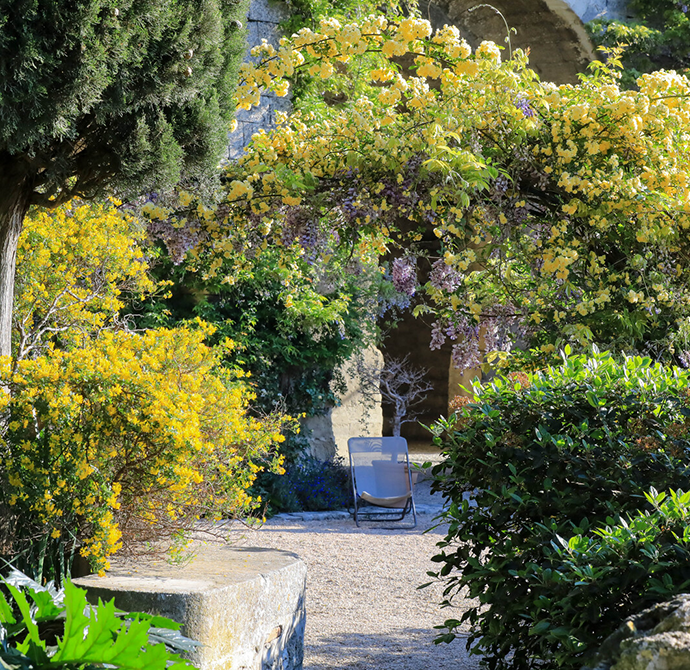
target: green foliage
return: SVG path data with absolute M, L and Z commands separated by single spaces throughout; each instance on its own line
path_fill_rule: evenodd
M 271 245 L 261 255 L 240 259 L 234 257 L 226 260 L 216 276 L 209 276 L 203 258 L 189 257 L 177 267 L 168 260 L 161 263 L 153 270 L 159 279 L 172 282 L 170 294 L 166 299 L 158 298 L 137 306 L 141 324 L 145 326 L 173 325 L 199 317 L 218 328 L 211 341 L 219 343 L 230 337 L 237 346 L 226 353 L 226 362 L 241 366 L 252 374 L 249 380 L 256 394 L 255 408 L 269 412 L 279 407 L 294 415 L 319 415 L 336 403 L 337 382 L 335 370 L 376 335 L 376 325 L 372 312 L 376 305 L 381 275 L 363 268 L 358 274 L 349 272 L 334 259 L 329 275 L 320 274 L 304 259 L 290 250 Z
M 94 668 L 125 668 L 129 670 L 181 670 L 194 667 L 175 652 L 191 650 L 197 644 L 178 634 L 179 624 L 163 617 L 139 613 L 127 614 L 116 609 L 112 600 L 104 604 L 100 599 L 95 607 L 86 602 L 86 591 L 66 582 L 63 590 L 57 591 L 51 583 L 44 587 L 15 571 L 5 582 L 9 600 L 0 591 L 0 664 L 9 670 L 39 670 L 45 668 L 72 670 L 90 670 Z
M 353 501 L 350 472 L 340 459 L 323 462 L 308 456 L 302 456 L 298 461 L 287 466 L 283 475 L 265 474 L 259 478 L 263 490 L 262 498 L 266 500 L 272 513 L 281 512 L 315 511 L 336 510 L 350 506 Z
M 109 186 L 136 192 L 175 184 L 182 176 L 201 179 L 214 168 L 226 145 L 227 126 L 234 112 L 232 97 L 239 65 L 244 53 L 244 34 L 237 19 L 245 19 L 248 3 L 239 0 L 80 0 L 67 5 L 60 0 L 0 0 L 0 80 L 4 83 L 0 104 L 0 147 L 6 188 L 30 188 L 30 202 L 48 204 L 51 196 L 58 197 L 52 204 L 75 195 L 92 196 Z
M 170 283 L 170 294 L 135 305 L 139 325 L 151 327 L 184 323 L 192 326 L 197 317 L 217 328 L 209 341 L 219 344 L 230 339 L 236 345 L 225 350 L 224 365 L 249 371 L 247 383 L 255 392 L 251 411 L 260 414 L 282 410 L 295 417 L 314 416 L 325 413 L 337 403 L 343 385 L 337 370 L 354 352 L 360 350 L 377 336 L 377 325 L 373 313 L 384 281 L 376 269 L 363 265 L 355 272 L 346 268 L 347 253 L 333 259 L 330 273 L 323 273 L 292 249 L 267 244 L 261 255 L 230 254 L 212 277 L 204 253 L 189 254 L 178 266 L 167 256 L 153 270 L 159 279 Z M 285 439 L 280 448 L 288 473 L 282 476 L 271 472 L 259 473 L 252 490 L 268 503 L 271 511 L 342 508 L 349 500 L 337 467 L 310 463 L 307 475 L 303 458 L 309 445 L 296 424 L 284 424 Z
M 669 496 L 652 488 L 645 496 L 653 511 L 640 511 L 628 519 L 608 520 L 609 525 L 595 529 L 587 534 L 574 535 L 568 540 L 558 536 L 544 547 L 544 562 L 526 564 L 519 572 L 530 588 L 529 620 L 531 624 L 529 634 L 545 647 L 552 647 L 554 663 L 559 666 L 579 666 L 581 655 L 597 649 L 605 636 L 613 632 L 618 622 L 662 600 L 668 600 L 690 588 L 690 492 L 671 491 Z
M 631 0 L 629 7 L 637 19 L 630 21 L 596 19 L 585 25 L 595 45 L 609 49 L 624 46 L 623 64 L 626 68 L 621 82 L 629 88 L 634 87 L 637 78 L 641 74 L 660 69 L 675 70 L 685 73 L 690 67 L 690 21 L 688 17 L 688 6 L 684 1 L 676 2 L 672 0 Z
M 281 29 L 287 35 L 297 32 L 304 27 L 315 29 L 320 18 L 330 16 L 342 16 L 365 15 L 374 11 L 376 4 L 370 1 L 362 2 L 355 0 L 284 0 L 291 16 L 279 25 Z
M 341 385 L 336 370 L 355 352 L 376 336 L 376 323 L 371 312 L 376 303 L 381 277 L 378 272 L 336 273 L 319 277 L 309 263 L 287 250 L 271 246 L 259 256 L 244 259 L 244 267 L 234 272 L 230 269 L 237 259 L 229 259 L 220 276 L 208 277 L 202 258 L 191 256 L 175 267 L 168 259 L 154 269 L 158 278 L 171 282 L 170 296 L 149 301 L 139 306 L 139 324 L 150 326 L 187 323 L 198 316 L 217 328 L 210 341 L 220 343 L 229 338 L 237 345 L 226 351 L 224 364 L 249 371 L 248 384 L 255 392 L 251 410 L 256 413 L 271 413 L 277 408 L 294 416 L 315 416 L 324 413 L 336 404 Z M 285 458 L 286 473 L 260 472 L 251 491 L 269 504 L 269 512 L 338 509 L 349 503 L 347 474 L 334 464 L 322 464 L 304 456 L 310 444 L 295 424 L 286 424 L 280 452 Z
M 641 598 L 622 593 L 627 584 L 643 578 L 634 569 L 629 576 L 621 565 L 636 558 L 617 539 L 623 531 L 598 531 L 603 550 L 582 540 L 570 540 L 606 524 L 613 528 L 645 505 L 645 490 L 690 489 L 690 471 L 686 456 L 690 442 L 688 372 L 653 364 L 649 358 L 625 358 L 622 362 L 594 350 L 593 355 L 566 358 L 562 366 L 531 375 L 520 374 L 475 388 L 474 400 L 434 426 L 435 442 L 442 448 L 446 461 L 434 468 L 435 488 L 451 500 L 443 519 L 450 525 L 435 561 L 443 565 L 434 576 L 446 581 L 444 605 L 450 605 L 456 593 L 467 586 L 467 596 L 478 598 L 478 604 L 468 609 L 460 621 L 448 620 L 438 640 L 451 641 L 460 622 L 469 622 L 473 629 L 468 641 L 475 653 L 484 654 L 486 667 L 516 670 L 531 669 L 538 658 L 553 666 L 578 667 L 585 647 L 603 639 L 627 616 L 636 612 Z M 560 537 L 570 549 L 598 553 L 604 568 L 613 550 L 622 552 L 607 575 L 613 582 L 593 580 L 587 590 L 572 592 L 558 580 L 576 579 L 561 574 L 567 557 L 551 544 Z M 673 591 L 682 582 L 687 555 L 681 552 L 676 558 L 680 567 L 668 566 Z M 676 550 L 662 548 L 674 536 L 650 533 L 650 541 L 665 557 Z M 645 521 L 628 524 L 635 533 L 643 534 Z M 650 590 L 645 597 L 662 599 L 667 593 Z M 574 566 L 584 570 L 589 559 Z M 474 502 L 463 499 L 469 490 Z M 547 619 L 546 611 L 553 611 L 553 619 Z
M 618 48 L 624 45 L 623 60 L 625 69 L 622 73 L 621 80 L 622 85 L 627 88 L 633 88 L 638 77 L 644 72 L 650 72 L 657 69 L 650 56 L 659 49 L 663 40 L 663 32 L 652 28 L 642 23 L 626 23 L 614 20 L 596 19 L 586 24 L 587 30 L 595 45 L 608 50 Z

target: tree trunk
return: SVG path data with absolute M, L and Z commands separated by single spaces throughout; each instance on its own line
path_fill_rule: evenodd
M 392 432 L 394 437 L 400 437 L 401 435 L 402 416 L 396 412 L 393 417 L 393 421 Z
M 29 207 L 33 190 L 30 179 L 25 175 L 20 174 L 4 161 L 0 161 L 0 356 L 12 356 L 12 319 L 17 249 L 23 222 Z

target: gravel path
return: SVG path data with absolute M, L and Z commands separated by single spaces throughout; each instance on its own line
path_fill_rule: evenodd
M 429 580 L 425 571 L 435 569 L 429 558 L 436 553 L 435 544 L 443 537 L 440 528 L 423 533 L 433 525 L 433 515 L 418 515 L 418 527 L 412 530 L 403 528 L 400 523 L 365 523 L 358 529 L 352 519 L 307 520 L 275 518 L 259 529 L 233 533 L 234 539 L 245 546 L 273 548 L 296 552 L 307 564 L 307 625 L 305 641 L 305 670 L 473 670 L 478 667 L 476 659 L 468 657 L 463 639 L 458 638 L 451 644 L 433 645 L 434 626 L 451 617 L 458 618 L 462 610 L 457 608 L 442 610 L 438 607 L 442 589 L 438 584 L 419 591 L 416 586 Z M 415 495 L 423 507 L 438 506 L 439 501 L 429 495 L 427 482 L 417 484 Z

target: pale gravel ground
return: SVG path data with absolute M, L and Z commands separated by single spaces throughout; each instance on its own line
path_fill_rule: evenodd
M 457 602 L 458 608 L 440 610 L 441 588 L 438 584 L 419 591 L 418 585 L 430 580 L 425 573 L 437 566 L 429 560 L 437 551 L 436 544 L 443 536 L 440 528 L 423 533 L 434 524 L 432 515 L 419 515 L 417 529 L 405 529 L 396 523 L 365 523 L 358 529 L 352 519 L 306 521 L 273 519 L 259 529 L 230 533 L 243 546 L 274 548 L 297 553 L 307 565 L 307 625 L 305 639 L 305 670 L 474 670 L 479 667 L 476 658 L 466 655 L 464 639 L 457 638 L 452 644 L 433 645 L 434 626 L 449 618 L 459 618 L 465 601 Z M 421 504 L 439 504 L 439 500 L 429 495 L 427 482 L 417 484 L 416 497 Z

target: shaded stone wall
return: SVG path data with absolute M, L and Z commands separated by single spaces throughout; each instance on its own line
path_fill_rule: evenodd
M 420 406 L 417 421 L 403 424 L 401 428 L 401 436 L 406 438 L 411 447 L 418 449 L 431 442 L 430 433 L 420 425 L 434 423 L 440 416 L 447 416 L 449 399 L 449 370 L 453 369 L 451 363 L 451 348 L 448 343 L 438 350 L 430 350 L 429 345 L 431 338 L 431 326 L 420 318 L 414 318 L 409 312 L 398 324 L 397 328 L 391 332 L 384 345 L 384 353 L 393 358 L 400 359 L 409 354 L 409 364 L 416 368 L 424 368 L 428 371 L 425 378 L 433 387 L 433 391 L 428 394 L 426 399 Z M 392 435 L 392 408 L 384 405 L 384 435 Z
M 254 133 L 261 129 L 268 130 L 276 126 L 276 112 L 286 112 L 290 110 L 291 104 L 289 96 L 281 98 L 272 93 L 264 93 L 261 97 L 260 105 L 250 110 L 239 110 L 236 115 L 237 129 L 229 135 L 228 159 L 235 159 L 241 156 L 244 148 L 250 141 Z M 289 12 L 286 4 L 277 0 L 252 0 L 247 18 L 247 39 L 248 45 L 247 60 L 251 59 L 250 51 L 252 47 L 261 43 L 263 39 L 276 46 L 281 36 L 277 25 L 289 17 Z

